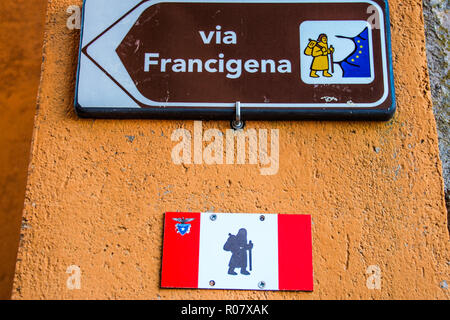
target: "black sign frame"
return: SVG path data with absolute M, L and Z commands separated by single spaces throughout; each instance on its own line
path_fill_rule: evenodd
M 392 59 L 391 38 L 389 7 L 387 0 L 382 0 L 384 3 L 384 21 L 383 21 L 386 38 L 388 79 L 390 96 L 390 106 L 384 109 L 351 107 L 331 108 L 325 103 L 319 107 L 295 109 L 291 108 L 252 108 L 240 107 L 241 120 L 359 120 L 387 121 L 392 118 L 396 111 L 396 100 Z M 79 52 L 74 103 L 76 114 L 82 118 L 115 119 L 159 119 L 214 120 L 234 120 L 236 115 L 236 110 L 232 108 L 208 107 L 174 107 L 168 108 L 162 107 L 126 108 L 101 106 L 95 107 L 86 107 L 82 106 L 78 99 L 80 75 L 80 63 L 82 55 L 85 54 L 82 44 L 85 25 L 85 5 L 88 0 L 83 0 L 83 5 Z M 140 5 L 145 0 L 136 5 L 136 7 Z

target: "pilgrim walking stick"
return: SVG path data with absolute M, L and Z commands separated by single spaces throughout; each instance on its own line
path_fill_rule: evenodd
M 331 44 L 330 49 L 333 49 L 333 51 L 330 52 L 330 56 L 331 68 L 331 73 L 334 73 L 334 59 L 333 54 L 334 50 L 333 46 Z
M 252 248 L 250 248 L 249 251 L 249 270 L 252 271 Z M 252 241 L 249 241 L 249 245 L 252 245 Z

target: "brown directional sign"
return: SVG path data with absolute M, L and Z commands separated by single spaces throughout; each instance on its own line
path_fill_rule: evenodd
M 243 119 L 287 120 L 298 119 L 389 119 L 395 111 L 395 99 L 392 70 L 388 8 L 387 2 L 379 0 L 368 1 L 348 0 L 308 1 L 243 1 L 221 0 L 212 1 L 104 0 L 85 0 L 76 96 L 76 109 L 79 115 L 88 117 L 149 118 L 232 119 L 239 101 Z

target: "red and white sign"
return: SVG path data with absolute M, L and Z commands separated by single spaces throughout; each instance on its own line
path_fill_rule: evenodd
M 313 291 L 313 283 L 311 220 L 311 215 L 260 214 L 174 213 L 165 213 L 164 240 L 161 283 L 161 287 L 168 288 L 231 289 L 256 290 L 288 290 Z

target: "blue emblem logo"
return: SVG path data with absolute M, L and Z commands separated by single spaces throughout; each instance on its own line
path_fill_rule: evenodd
M 190 233 L 191 226 L 192 225 L 187 222 L 190 222 L 194 220 L 194 218 L 189 218 L 185 219 L 184 217 L 182 218 L 173 218 L 173 220 L 179 222 L 179 223 L 175 225 L 175 226 L 177 233 L 178 233 L 183 236 L 186 234 Z

